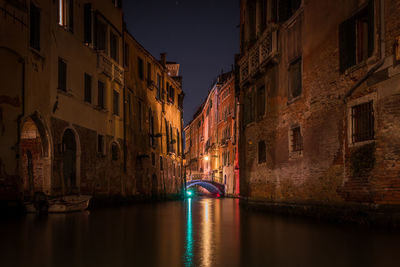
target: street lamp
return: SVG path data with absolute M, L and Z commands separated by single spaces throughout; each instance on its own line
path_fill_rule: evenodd
M 209 160 L 209 157 L 207 156 L 206 155 L 204 159 L 207 161 Z

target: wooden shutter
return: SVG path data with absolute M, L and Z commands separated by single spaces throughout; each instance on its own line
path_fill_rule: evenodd
M 350 19 L 345 21 L 339 25 L 339 62 L 340 72 L 342 73 L 351 66 L 355 65 L 356 61 L 356 30 L 354 17 Z

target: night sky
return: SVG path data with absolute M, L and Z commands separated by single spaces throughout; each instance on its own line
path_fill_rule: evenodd
M 183 78 L 183 89 L 185 93 L 184 112 L 184 120 L 186 125 L 192 118 L 193 114 L 206 97 L 212 83 L 222 70 L 227 71 L 231 70 L 234 60 L 234 55 L 239 52 L 239 0 L 133 0 L 124 2 L 124 15 L 128 30 L 154 56 L 159 59 L 160 52 L 167 52 L 167 61 L 174 61 L 180 64 L 180 74 Z

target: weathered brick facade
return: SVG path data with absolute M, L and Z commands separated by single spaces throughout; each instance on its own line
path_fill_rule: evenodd
M 400 33 L 398 18 L 399 4 L 395 1 L 301 1 L 289 11 L 284 12 L 288 1 L 268 1 L 266 16 L 262 16 L 257 10 L 261 1 L 241 1 L 241 53 L 238 61 L 241 110 L 240 127 L 240 162 L 241 194 L 250 198 L 276 202 L 299 203 L 339 204 L 347 202 L 385 204 L 399 204 L 400 151 L 399 120 L 400 95 L 399 78 L 395 50 L 398 45 L 396 39 Z M 371 102 L 372 108 L 367 115 L 370 120 L 354 117 L 356 106 Z M 261 105 L 257 100 L 260 86 L 265 88 L 265 112 L 258 114 Z M 259 141 L 266 141 L 266 163 L 259 163 Z M 355 135 L 368 126 L 373 136 L 357 141 Z M 358 49 L 353 51 L 346 40 L 340 36 L 346 34 L 356 40 Z M 342 63 L 355 54 L 355 62 L 342 69 Z M 365 26 L 353 29 L 362 18 Z M 256 16 L 253 30 L 250 16 Z M 300 60 L 299 77 L 295 66 Z M 259 24 L 265 19 L 265 31 Z M 258 49 L 260 54 L 255 58 L 254 49 Z M 369 38 L 357 39 L 362 33 Z M 352 30 L 357 31 L 358 35 L 351 35 Z M 343 27 L 346 22 L 351 26 Z M 296 90 L 300 85 L 300 94 Z

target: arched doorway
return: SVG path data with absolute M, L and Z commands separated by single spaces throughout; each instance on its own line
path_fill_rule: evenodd
M 69 194 L 78 193 L 77 182 L 76 166 L 77 148 L 75 136 L 71 129 L 67 129 L 64 133 L 62 140 L 63 152 L 62 162 L 63 164 L 63 188 L 64 194 Z
M 46 134 L 40 131 L 43 127 L 38 127 L 38 124 L 34 121 L 32 117 L 28 117 L 24 122 L 21 132 L 20 149 L 21 147 L 22 162 L 23 192 L 25 197 L 32 197 L 34 193 L 39 191 L 41 192 L 48 191 L 46 184 L 46 176 L 49 176 L 47 167 L 49 158 L 47 149 L 48 147 Z

